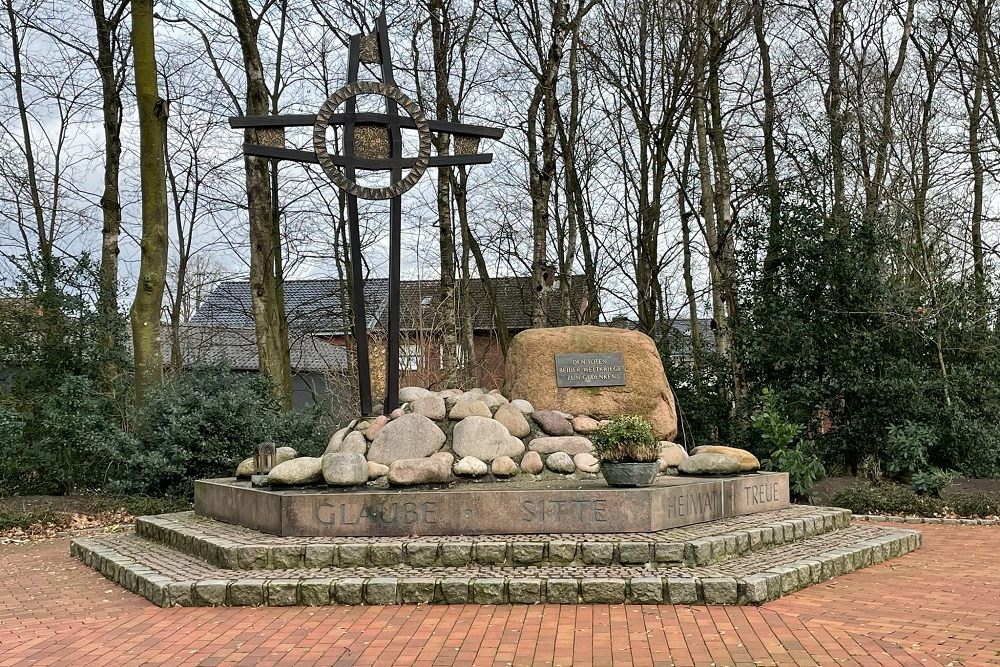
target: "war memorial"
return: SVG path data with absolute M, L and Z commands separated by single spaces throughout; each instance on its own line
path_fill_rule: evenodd
M 232 478 L 197 480 L 194 511 L 138 518 L 134 532 L 75 539 L 71 553 L 111 580 L 161 606 L 198 606 L 585 603 L 758 604 L 916 549 L 921 543 L 918 531 L 853 524 L 848 510 L 791 504 L 787 473 L 762 471 L 753 453 L 712 444 L 686 451 L 678 443 L 674 397 L 654 342 L 642 333 L 592 326 L 531 329 L 516 335 L 507 354 L 504 390 L 398 388 L 401 197 L 431 165 L 488 163 L 492 156 L 478 152 L 480 140 L 500 138 L 502 131 L 489 127 L 432 121 L 393 82 L 384 17 L 374 33 L 351 38 L 347 84 L 331 96 L 316 115 L 233 118 L 231 126 L 257 128 L 258 143 L 243 146 L 247 154 L 318 164 L 347 196 L 353 269 L 361 271 L 357 199 L 389 200 L 390 276 L 386 393 L 380 406 L 373 402 L 360 272 L 354 279 L 353 306 L 361 414 L 336 432 L 321 457 L 299 456 L 294 448 L 263 443 L 235 466 Z M 284 148 L 285 127 L 313 127 L 313 152 Z M 430 156 L 431 131 L 455 135 L 456 155 Z M 386 113 L 358 112 L 355 102 L 358 95 L 383 95 Z M 356 172 L 390 171 L 389 187 L 361 186 Z M 401 130 L 417 130 L 417 156 L 403 157 Z M 379 65 L 381 81 L 358 80 L 360 63 Z M 330 152 L 326 131 L 338 126 L 341 150 Z

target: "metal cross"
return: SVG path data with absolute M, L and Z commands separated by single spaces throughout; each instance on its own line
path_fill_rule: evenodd
M 390 200 L 390 232 L 387 367 L 383 413 L 388 414 L 398 406 L 399 382 L 400 259 L 401 247 L 401 195 L 414 186 L 428 167 L 485 164 L 492 162 L 492 153 L 478 153 L 480 138 L 501 139 L 504 129 L 427 119 L 417 104 L 395 85 L 389 51 L 387 24 L 384 13 L 377 18 L 375 33 L 352 35 L 350 39 L 347 83 L 324 102 L 317 114 L 231 117 L 229 121 L 231 128 L 256 128 L 257 143 L 244 143 L 245 154 L 259 157 L 319 164 L 332 182 L 347 194 L 351 264 L 353 334 L 356 346 L 361 413 L 366 416 L 372 413 L 371 380 L 357 199 Z M 313 127 L 313 151 L 285 148 L 284 131 L 285 127 Z M 431 131 L 455 136 L 455 154 L 431 156 Z M 358 113 L 355 108 L 357 95 L 382 95 L 385 99 L 385 113 Z M 389 171 L 389 186 L 373 188 L 358 184 L 355 179 L 358 171 Z M 402 129 L 415 129 L 420 140 L 416 157 L 402 157 Z M 342 149 L 339 155 L 328 152 L 326 129 L 333 125 L 342 127 Z M 361 63 L 380 65 L 382 81 L 357 80 Z M 399 115 L 399 106 L 406 114 Z

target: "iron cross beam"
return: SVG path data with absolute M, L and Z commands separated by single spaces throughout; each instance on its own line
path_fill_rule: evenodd
M 492 154 L 478 152 L 480 139 L 502 139 L 503 129 L 477 125 L 426 119 L 421 109 L 395 85 L 392 69 L 386 20 L 384 13 L 376 19 L 375 33 L 354 35 L 350 38 L 347 83 L 327 99 L 316 114 L 230 117 L 231 128 L 247 130 L 248 141 L 242 146 L 245 154 L 264 158 L 319 164 L 332 182 L 347 194 L 351 265 L 353 332 L 356 348 L 361 413 L 372 414 L 371 380 L 366 312 L 364 297 L 358 199 L 390 200 L 390 252 L 388 314 L 388 335 L 386 357 L 386 392 L 382 411 L 387 414 L 398 406 L 401 224 L 401 195 L 415 185 L 428 167 L 465 166 L 492 162 Z M 285 147 L 284 129 L 288 127 L 313 127 L 312 151 Z M 359 95 L 379 95 L 385 98 L 385 113 L 357 113 L 356 100 Z M 389 171 L 389 185 L 385 187 L 368 187 L 355 182 L 357 171 Z M 454 136 L 454 154 L 430 156 L 431 132 Z M 402 157 L 402 129 L 418 131 L 419 149 L 416 157 Z M 340 127 L 343 146 L 340 154 L 329 154 L 326 133 L 329 126 Z M 361 62 L 380 65 L 382 81 L 358 81 Z

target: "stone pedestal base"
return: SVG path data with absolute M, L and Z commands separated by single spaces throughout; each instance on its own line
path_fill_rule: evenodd
M 361 490 L 256 488 L 234 479 L 198 480 L 195 485 L 195 513 L 214 519 L 281 536 L 388 536 L 574 533 L 645 533 L 730 517 L 785 508 L 790 506 L 788 476 L 784 473 L 757 473 L 721 478 L 660 477 L 653 486 L 634 489 L 611 489 L 601 480 L 518 481 L 499 484 L 464 484 L 436 489 L 365 489 Z

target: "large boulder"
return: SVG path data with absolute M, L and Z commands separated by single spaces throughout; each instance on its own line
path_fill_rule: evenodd
M 249 478 L 256 473 L 256 458 L 252 456 L 240 462 L 237 468 L 235 477 L 239 478 Z M 275 459 L 274 466 L 293 459 L 298 456 L 297 452 L 294 448 L 285 446 L 286 447 L 278 447 L 275 452 Z
M 477 399 L 475 400 L 463 400 L 454 404 L 449 413 L 449 419 L 457 421 L 472 416 L 491 417 L 492 415 L 490 408 L 484 401 Z
M 752 472 L 760 469 L 760 463 L 756 456 L 746 450 L 720 445 L 705 445 L 693 448 L 690 454 L 694 455 L 705 453 L 721 454 L 736 459 L 740 465 L 740 471 L 745 472 Z
M 408 403 L 427 396 L 433 395 L 435 393 L 425 388 L 413 386 L 408 386 L 400 388 L 398 396 L 400 403 Z
M 364 455 L 368 447 L 368 442 L 363 434 L 357 431 L 353 431 L 346 436 L 342 442 L 339 452 L 344 453 L 351 453 Z
M 422 415 L 432 420 L 444 420 L 446 416 L 446 407 L 444 398 L 434 395 L 430 395 L 416 399 L 409 403 L 410 411 L 413 413 Z
M 412 459 L 426 457 L 438 451 L 445 442 L 445 434 L 432 420 L 420 414 L 405 414 L 385 425 L 372 444 L 367 453 L 368 460 L 390 466 L 394 461 L 402 459 Z
M 678 467 L 682 461 L 689 457 L 684 448 L 676 443 L 665 441 L 660 441 L 660 447 L 659 462 L 661 471 L 671 467 L 674 468 Z
M 499 407 L 494 416 L 494 419 L 504 425 L 512 436 L 519 438 L 523 438 L 528 436 L 530 432 L 530 426 L 524 414 L 517 408 L 509 404 L 504 404 Z
M 565 452 L 571 455 L 580 453 L 593 451 L 593 445 L 588 438 L 581 436 L 562 436 L 560 437 L 540 437 L 532 439 L 528 444 L 528 448 L 541 454 L 550 454 L 556 452 Z
M 551 410 L 537 410 L 531 416 L 545 434 L 552 436 L 572 436 L 574 432 L 571 422 L 562 414 Z
M 677 426 L 673 395 L 666 378 L 658 351 L 652 339 L 642 333 L 614 328 L 591 326 L 573 326 L 525 330 L 513 338 L 506 359 L 504 394 L 511 399 L 526 399 L 538 410 L 557 410 L 576 415 L 585 414 L 600 420 L 619 415 L 640 415 L 649 420 L 658 439 L 673 440 Z M 556 383 L 555 355 L 567 353 L 604 353 L 621 352 L 624 360 L 625 386 L 557 388 Z
M 389 465 L 388 480 L 390 484 L 404 486 L 420 484 L 446 483 L 450 480 L 453 458 L 450 454 L 440 453 L 427 458 L 400 459 L 393 462 Z
M 369 478 L 368 464 L 363 455 L 355 453 L 348 453 L 332 453 L 322 456 L 322 470 L 323 478 L 327 484 L 335 486 L 351 486 L 365 484 Z
M 680 462 L 677 470 L 683 475 L 706 475 L 735 474 L 741 472 L 740 463 L 737 459 L 723 454 L 705 452 L 692 455 Z
M 267 477 L 268 484 L 281 485 L 295 485 L 310 484 L 318 482 L 323 478 L 322 459 L 317 457 L 298 457 L 279 464 L 272 468 Z
M 473 457 L 488 462 L 503 456 L 520 456 L 526 450 L 521 440 L 511 435 L 506 427 L 500 422 L 490 418 L 479 416 L 470 416 L 456 424 L 453 433 L 453 448 L 456 455 L 460 457 Z

